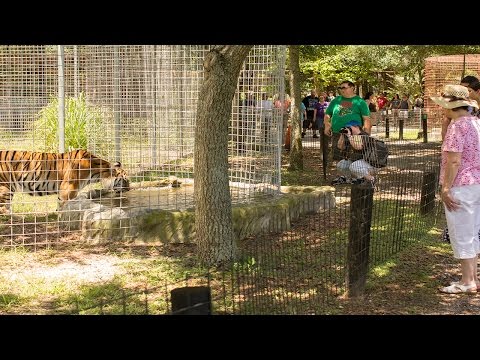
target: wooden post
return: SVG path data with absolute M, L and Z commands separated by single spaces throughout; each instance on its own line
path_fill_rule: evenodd
M 430 212 L 434 209 L 435 202 L 435 198 L 436 178 L 434 172 L 424 172 L 423 177 L 423 181 L 421 194 L 420 211 L 421 214 L 424 215 Z
M 422 121 L 423 140 L 423 143 L 427 143 L 428 142 L 427 131 L 427 115 L 426 113 L 422 113 L 421 117 Z
M 173 289 L 171 292 L 172 314 L 183 315 L 211 315 L 211 296 L 210 287 L 204 286 L 197 286 L 195 287 L 185 287 Z
M 385 138 L 389 138 L 389 117 L 387 116 L 385 120 Z
M 403 140 L 404 121 L 404 119 L 403 118 L 399 118 L 399 140 Z
M 357 185 L 352 185 L 351 192 L 350 225 L 348 239 L 349 239 L 347 253 L 347 277 L 346 281 L 347 289 L 347 296 L 352 297 L 363 295 L 365 287 L 368 268 L 369 253 L 370 233 L 372 214 L 374 188 L 368 183 Z
M 291 130 L 292 126 L 290 125 L 288 125 L 286 130 L 285 143 L 284 147 L 286 151 L 290 151 L 291 145 Z

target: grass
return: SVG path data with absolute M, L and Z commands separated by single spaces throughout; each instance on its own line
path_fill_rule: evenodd
M 141 254 L 134 251 L 111 252 L 107 249 L 96 249 L 97 255 L 81 250 L 44 250 L 33 253 L 20 247 L 13 251 L 0 251 L 0 262 L 2 270 L 0 274 L 0 313 L 49 313 L 78 311 L 85 314 L 102 312 L 109 313 L 124 313 L 141 314 L 146 311 L 145 298 L 147 292 L 151 291 L 148 307 L 149 313 L 164 313 L 167 309 L 165 301 L 170 284 L 184 282 L 187 277 L 194 279 L 204 273 L 204 269 L 190 266 L 188 258 L 163 256 L 154 247 Z M 102 260 L 93 271 L 88 265 L 101 255 Z M 117 299 L 117 302 L 109 300 L 101 311 L 99 305 L 102 299 Z
M 404 129 L 403 134 L 403 140 L 417 140 L 419 131 L 418 129 Z M 389 135 L 390 139 L 399 139 L 399 131 L 390 131 Z M 423 139 L 419 139 L 420 142 Z
M 56 212 L 58 204 L 58 195 L 34 196 L 24 193 L 15 193 L 13 198 L 12 205 L 12 209 L 13 213 L 20 214 L 28 214 L 29 217 L 33 217 L 41 215 L 44 215 Z

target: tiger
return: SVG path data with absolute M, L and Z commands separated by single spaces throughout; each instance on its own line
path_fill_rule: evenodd
M 0 207 L 3 212 L 10 209 L 12 199 L 14 192 L 22 192 L 38 196 L 57 194 L 60 208 L 68 201 L 75 198 L 86 185 L 98 182 L 104 179 L 113 179 L 112 190 L 116 192 L 127 191 L 131 188 L 126 172 L 121 166 L 121 162 L 115 162 L 111 164 L 107 161 L 98 157 L 86 150 L 75 150 L 64 153 L 56 153 L 4 150 L 0 150 Z

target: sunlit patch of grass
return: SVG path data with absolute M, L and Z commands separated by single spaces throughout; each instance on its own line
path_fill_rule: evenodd
M 417 140 L 419 131 L 418 129 L 404 129 L 403 134 L 403 140 Z M 399 139 L 399 131 L 393 131 L 395 132 L 390 132 L 389 135 L 391 139 Z M 419 139 L 422 140 L 423 142 L 423 139 Z
M 14 213 L 21 214 L 29 213 L 46 214 L 54 212 L 57 210 L 57 202 L 58 195 L 54 194 L 53 195 L 39 196 L 32 196 L 25 193 L 15 193 L 13 198 L 12 205 L 12 209 Z
M 375 266 L 372 270 L 372 274 L 375 276 L 379 277 L 383 277 L 388 275 L 393 267 L 396 266 L 396 262 L 392 261 L 388 261 L 380 265 Z
M 0 311 L 3 310 L 7 311 L 14 307 L 19 305 L 23 303 L 23 299 L 15 294 L 9 293 L 0 293 Z
M 440 254 L 451 254 L 452 250 L 451 245 L 448 243 L 442 242 L 438 242 L 437 240 L 436 244 L 431 245 L 427 247 L 427 248 L 433 252 Z

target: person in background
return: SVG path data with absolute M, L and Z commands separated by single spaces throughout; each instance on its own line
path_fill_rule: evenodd
M 443 293 L 453 294 L 464 293 L 476 293 L 479 285 L 477 274 L 477 262 L 480 245 L 478 234 L 480 227 L 480 150 L 480 120 L 468 112 L 469 107 L 478 109 L 478 102 L 469 98 L 469 90 L 461 85 L 446 85 L 442 96 L 430 98 L 435 103 L 445 109 L 445 116 L 452 120 L 448 126 L 442 146 L 442 158 L 440 170 L 441 199 L 444 205 L 449 235 L 454 257 L 460 260 L 461 268 L 461 279 L 439 289 Z
M 479 81 L 479 79 L 478 78 L 474 76 L 469 75 L 462 78 L 462 80 L 460 82 L 461 85 L 466 87 L 468 88 L 471 84 Z
M 469 83 L 461 83 L 461 85 L 468 87 L 470 98 L 477 101 L 477 103 L 480 103 L 480 81 L 478 80 L 473 80 Z M 480 117 L 480 112 L 479 110 L 474 108 L 470 108 L 469 111 L 472 115 L 479 117 Z M 474 78 L 473 75 L 472 78 Z
M 474 76 L 469 75 L 464 77 L 460 82 L 460 85 L 467 87 L 469 91 L 471 98 L 479 102 L 480 98 L 480 86 L 479 79 Z M 444 139 L 447 129 L 447 128 L 451 121 L 451 118 L 446 117 L 442 120 L 441 135 L 442 140 Z M 470 107 L 469 112 L 478 117 L 480 115 L 479 110 Z M 474 90 L 472 86 L 477 89 Z
M 302 135 L 301 133 L 302 139 L 306 134 L 306 130 L 311 127 L 313 126 L 314 118 L 314 112 L 316 103 L 320 100 L 318 98 L 315 90 L 311 90 L 311 94 L 310 95 L 305 97 L 302 101 L 304 103 L 307 110 L 307 118 L 303 123 L 303 128 Z
M 335 97 L 334 93 L 333 91 L 329 91 L 328 94 L 326 101 L 329 102 L 331 102 Z
M 400 99 L 399 94 L 395 94 L 390 103 L 389 108 L 389 109 L 393 110 L 397 110 L 399 109 L 401 100 Z
M 384 109 L 384 108 L 386 109 L 388 108 L 388 104 L 387 93 L 385 92 L 381 93 L 377 99 L 378 111 L 380 111 Z
M 423 108 L 423 97 L 420 95 L 416 94 L 414 98 L 414 108 L 419 109 Z
M 343 160 L 342 154 L 337 145 L 341 134 L 340 130 L 348 124 L 351 126 L 355 125 L 363 127 L 363 129 L 367 134 L 371 134 L 371 125 L 370 112 L 367 104 L 364 99 L 355 94 L 355 85 L 350 81 L 343 81 L 338 88 L 341 94 L 330 103 L 325 111 L 324 124 L 324 132 L 327 136 L 332 137 L 332 146 L 333 160 Z
M 403 94 L 402 97 L 402 99 L 400 101 L 399 109 L 404 110 L 408 110 L 409 108 L 409 96 L 407 94 Z
M 376 115 L 377 111 L 377 106 L 374 94 L 372 93 L 374 92 L 367 92 L 364 97 L 364 99 L 367 104 L 370 111 L 372 123 L 372 125 L 376 125 L 377 121 Z
M 398 112 L 399 118 L 404 119 L 408 119 L 409 108 L 410 106 L 409 101 L 409 97 L 407 94 L 403 94 L 401 99 L 400 101 L 399 108 Z
M 302 101 L 302 103 L 300 103 L 300 121 L 301 125 L 303 125 L 303 121 L 307 118 L 307 114 L 305 105 Z
M 273 116 L 272 117 L 273 107 L 273 100 L 269 98 L 267 94 L 263 92 L 262 97 L 262 99 L 260 103 L 260 110 L 262 113 L 262 118 L 261 127 L 264 137 L 265 144 L 266 143 L 268 143 L 269 135 L 269 130 L 272 126 Z
M 375 101 L 373 92 L 367 92 L 364 97 L 364 99 L 367 104 L 369 108 L 370 112 L 376 112 L 377 110 L 377 106 Z
M 324 121 L 325 111 L 328 106 L 328 102 L 325 101 L 325 95 L 320 95 L 319 97 L 319 101 L 315 105 L 314 113 L 313 117 L 315 120 L 313 127 L 313 138 L 318 138 L 318 135 L 316 134 L 316 130 L 323 131 L 324 127 Z

